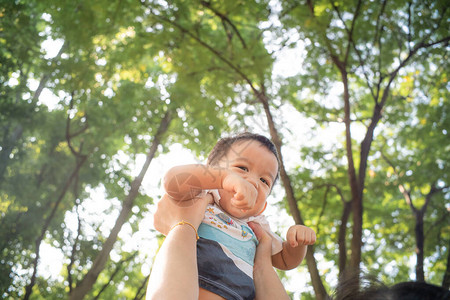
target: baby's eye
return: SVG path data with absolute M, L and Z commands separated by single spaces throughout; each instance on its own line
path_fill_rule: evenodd
M 237 166 L 237 168 L 242 169 L 244 171 L 248 171 L 248 168 L 243 166 Z
M 270 185 L 269 181 L 265 180 L 267 179 L 261 178 L 260 177 L 260 181 L 267 185 L 267 186 L 271 186 Z

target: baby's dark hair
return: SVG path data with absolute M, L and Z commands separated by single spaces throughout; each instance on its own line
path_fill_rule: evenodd
M 245 141 L 257 141 L 263 146 L 275 155 L 278 163 L 278 170 L 279 172 L 280 166 L 280 162 L 279 158 L 278 153 L 275 146 L 272 141 L 265 136 L 248 132 L 244 132 L 230 137 L 221 138 L 216 144 L 211 151 L 208 157 L 207 162 L 208 165 L 214 165 L 219 163 L 220 159 L 227 155 L 228 152 L 232 145 L 238 142 Z M 278 177 L 278 171 L 275 181 Z

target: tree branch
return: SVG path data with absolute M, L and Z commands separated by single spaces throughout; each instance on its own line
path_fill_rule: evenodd
M 407 46 L 409 51 L 411 51 L 410 45 L 411 43 L 411 17 L 412 13 L 411 11 L 412 3 L 410 0 L 408 3 L 408 25 L 407 42 L 408 42 Z
M 70 112 L 73 108 L 74 93 L 72 91 L 71 96 L 71 98 L 69 106 L 69 113 L 67 114 L 65 135 L 68 146 L 71 152 L 74 156 L 78 158 L 78 157 L 82 156 L 81 153 L 82 147 L 82 143 L 81 143 L 79 151 L 76 151 L 71 142 L 71 138 L 81 133 L 87 129 L 88 125 L 86 124 L 83 129 L 79 131 L 76 135 L 71 135 L 70 132 L 71 119 L 70 118 Z
M 31 278 L 29 283 L 26 288 L 26 292 L 24 296 L 24 300 L 28 300 L 31 295 L 34 286 L 36 282 L 37 270 L 40 257 L 40 247 L 49 226 L 51 222 L 55 216 L 56 212 L 66 193 L 69 187 L 78 174 L 82 166 L 85 162 L 87 160 L 87 156 L 82 156 L 82 158 L 78 160 L 74 170 L 66 181 L 62 190 L 60 194 L 54 204 L 50 215 L 46 218 L 40 234 L 35 242 L 36 250 L 35 257 L 33 263 L 33 270 Z
M 399 189 L 402 194 L 403 195 L 406 202 L 414 212 L 417 212 L 417 210 L 414 205 L 412 201 L 410 191 L 406 189 L 403 185 L 404 184 L 399 183 L 398 186 Z M 383 159 L 387 162 L 389 166 L 391 166 L 395 174 L 396 174 L 399 180 L 401 177 L 399 173 L 397 172 L 396 167 L 388 157 L 384 154 L 382 150 L 380 150 L 380 153 Z
M 43 75 L 39 83 L 38 87 L 35 92 L 32 99 L 33 101 L 37 100 L 45 87 L 45 86 L 47 82 L 50 77 L 48 74 L 44 74 L 46 75 Z M 67 47 L 67 43 L 65 41 L 58 53 L 55 57 L 51 59 L 51 63 L 52 63 L 59 59 L 66 48 Z
M 150 276 L 150 274 L 145 277 L 137 291 L 135 296 L 134 299 L 134 300 L 138 300 L 142 299 L 145 295 L 145 286 L 146 286 Z
M 134 251 L 133 254 L 126 258 L 121 259 L 118 263 L 115 264 L 116 267 L 112 274 L 110 276 L 108 282 L 105 283 L 97 294 L 93 299 L 95 300 L 99 299 L 100 295 L 104 292 L 114 278 L 119 272 L 122 268 L 121 268 L 124 263 L 128 262 L 134 258 L 135 257 L 136 257 L 139 252 L 140 251 Z
M 327 201 L 327 196 L 330 189 L 330 186 L 327 186 L 324 194 L 323 199 L 322 207 L 317 220 L 317 231 L 316 235 L 319 235 L 319 233 L 320 225 L 319 227 L 320 221 L 324 213 L 326 207 Z
M 77 201 L 76 205 L 77 221 L 78 219 L 77 226 L 77 234 L 74 242 L 72 246 L 71 256 L 70 257 L 70 261 L 67 267 L 68 277 L 68 281 L 69 293 L 72 291 L 73 285 L 72 268 L 75 261 L 76 254 L 77 250 L 77 246 L 80 238 L 82 230 L 81 229 L 81 219 L 79 211 L 79 205 Z
M 308 0 L 306 1 L 311 14 L 314 18 L 315 15 L 314 6 L 314 4 L 312 0 Z
M 356 6 L 351 25 L 350 30 L 346 25 L 344 20 L 342 17 L 338 8 L 333 0 L 329 0 L 332 5 L 342 23 L 343 23 L 345 31 L 347 32 L 348 38 L 348 43 L 346 49 L 345 57 L 344 62 L 345 66 L 347 64 L 350 51 L 351 47 L 354 43 L 353 38 L 353 32 L 355 25 L 357 19 L 359 15 L 362 2 L 359 0 Z
M 221 13 L 217 10 L 211 6 L 211 2 L 205 1 L 200 1 L 201 4 L 205 7 L 209 9 L 217 16 L 226 24 L 230 25 L 233 30 L 237 35 L 244 49 L 248 48 L 247 47 L 245 41 L 242 37 L 238 29 L 237 28 L 231 20 L 225 15 Z
M 358 57 L 359 63 L 371 94 L 374 100 L 375 104 L 378 104 L 378 100 L 380 87 L 382 81 L 381 70 L 381 55 L 378 55 L 378 72 L 380 77 L 379 81 L 377 85 L 377 92 L 375 93 L 367 73 L 365 69 L 365 63 L 362 57 L 361 53 L 357 48 L 355 43 L 352 39 L 353 48 Z M 375 33 L 373 45 L 375 45 L 377 40 L 380 46 L 380 53 L 381 51 L 381 41 L 379 40 L 378 39 L 378 35 L 380 30 L 379 25 L 380 20 L 385 8 L 387 0 L 383 0 L 382 5 L 380 12 L 377 17 L 377 21 L 375 27 Z
M 340 197 L 342 202 L 344 203 L 348 202 L 344 196 L 342 192 L 342 191 L 338 185 L 334 184 L 326 183 L 327 184 L 323 184 L 315 186 L 315 190 L 316 189 L 324 187 L 328 187 L 326 188 L 332 187 L 334 188 Z
M 67 266 L 69 293 L 71 292 L 73 287 L 72 268 L 75 261 L 75 260 L 77 249 L 78 242 L 80 238 L 81 234 L 81 217 L 79 211 L 79 199 L 78 184 L 79 176 L 77 176 L 74 183 L 73 187 L 75 199 L 75 206 L 77 217 L 77 234 L 74 242 L 72 246 L 72 249 L 70 257 L 70 261 L 68 265 Z
M 154 17 L 158 19 L 163 22 L 170 24 L 189 36 L 197 42 L 215 55 L 218 59 L 222 61 L 240 76 L 250 87 L 252 91 L 256 94 L 260 93 L 255 87 L 252 82 L 247 75 L 242 72 L 239 67 L 234 65 L 231 61 L 226 58 L 219 52 L 211 46 L 209 45 L 196 35 L 191 32 L 174 21 L 160 15 L 156 14 L 149 8 Z

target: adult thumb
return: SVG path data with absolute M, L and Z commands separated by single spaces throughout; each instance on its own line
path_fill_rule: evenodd
M 272 239 L 268 233 L 263 229 L 261 225 L 255 222 L 248 222 L 248 224 L 255 234 L 257 239 L 260 244 L 271 244 L 272 240 Z

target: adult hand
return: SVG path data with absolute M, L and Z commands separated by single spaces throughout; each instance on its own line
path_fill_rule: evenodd
M 254 232 L 259 242 L 256 251 L 254 266 L 254 273 L 260 269 L 260 268 L 264 268 L 268 266 L 272 269 L 271 255 L 272 243 L 272 239 L 270 235 L 262 228 L 260 224 L 253 222 L 249 222 L 248 224 Z
M 207 204 L 213 202 L 212 195 L 208 194 L 185 201 L 177 201 L 172 199 L 168 194 L 164 194 L 164 195 L 157 204 L 157 209 L 155 213 L 153 222 L 156 230 L 165 235 L 167 235 L 171 228 L 180 221 L 185 221 L 191 223 L 196 228 L 198 228 L 203 218 Z
M 272 266 L 271 257 L 271 249 L 272 239 L 268 233 L 258 224 L 253 222 L 248 222 L 249 225 L 254 232 L 259 242 L 256 251 L 253 273 L 255 285 L 255 300 L 261 300 L 284 299 L 288 300 L 290 299 L 285 290 L 277 274 Z

